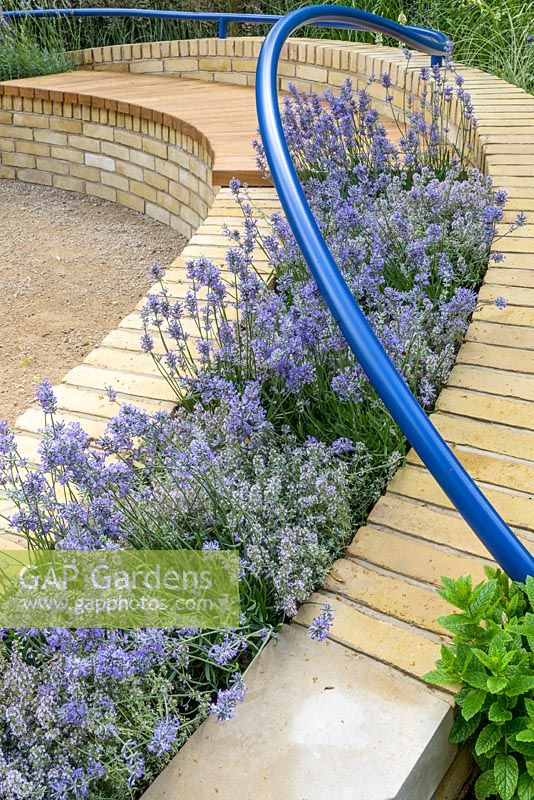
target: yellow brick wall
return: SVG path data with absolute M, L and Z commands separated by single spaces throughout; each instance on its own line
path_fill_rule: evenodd
M 119 203 L 162 222 L 189 238 L 206 216 L 213 199 L 211 148 L 176 128 L 112 110 L 37 98 L 15 96 L 3 93 L 0 86 L 0 178 L 20 180 L 79 192 Z
M 101 108 L 82 97 L 77 105 L 48 97 L 11 95 L 7 87 L 0 85 L 0 178 L 14 178 L 83 192 L 115 201 L 165 222 L 189 237 L 206 215 L 213 197 L 211 168 L 214 155 L 206 139 L 181 130 L 179 120 L 159 114 L 156 118 L 144 119 L 146 109 L 129 109 L 130 114 L 120 113 L 119 108 Z M 364 44 L 302 39 L 289 41 L 283 48 L 279 68 L 279 87 L 285 91 L 291 81 L 304 91 L 323 91 L 329 87 L 335 89 L 350 78 L 355 89 L 365 88 L 380 113 L 392 117 L 402 108 L 407 93 L 417 96 L 421 90 L 420 69 L 430 59 L 416 53 L 408 65 L 400 50 Z M 73 64 L 79 68 L 159 73 L 196 79 L 253 86 L 262 39 L 258 37 L 225 39 L 198 39 L 96 48 L 71 53 Z M 392 103 L 385 101 L 386 91 L 379 80 L 369 83 L 369 75 L 379 76 L 386 71 L 390 74 Z M 484 163 L 481 141 L 477 138 L 473 143 L 476 161 Z M 452 104 L 450 118 L 451 136 L 455 136 L 457 108 Z
M 326 88 L 337 89 L 350 77 L 355 89 L 365 88 L 373 99 L 375 108 L 383 115 L 392 117 L 403 108 L 406 93 L 417 96 L 421 90 L 420 67 L 429 64 L 429 56 L 415 53 L 408 65 L 400 49 L 353 43 L 316 39 L 295 39 L 288 41 L 282 50 L 278 72 L 280 89 L 285 92 L 291 83 L 304 91 L 323 92 Z M 198 39 L 151 43 L 144 45 L 122 45 L 84 50 L 71 53 L 73 66 L 84 69 L 128 71 L 135 73 L 157 73 L 206 81 L 251 86 L 255 85 L 255 70 L 263 39 L 259 37 L 230 37 L 226 39 Z M 386 91 L 379 80 L 369 84 L 369 77 L 373 75 L 378 79 L 386 71 L 393 81 L 389 92 L 393 98 L 391 103 L 386 101 Z M 451 111 L 451 139 L 456 135 L 455 119 L 457 110 L 453 107 Z

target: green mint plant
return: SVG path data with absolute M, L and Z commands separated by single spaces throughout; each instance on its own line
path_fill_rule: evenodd
M 501 800 L 534 800 L 534 577 L 528 577 L 525 584 L 512 582 L 499 570 L 488 567 L 485 571 L 488 579 L 474 586 L 469 575 L 456 579 L 442 578 L 443 587 L 437 591 L 447 602 L 459 609 L 459 613 L 455 613 L 439 618 L 440 624 L 453 635 L 452 646 L 444 645 L 435 669 L 425 675 L 424 679 L 431 684 L 460 686 L 455 698 L 458 707 L 449 740 L 456 745 L 469 740 L 472 744 L 473 756 L 481 771 L 475 786 L 476 799 L 497 798 Z

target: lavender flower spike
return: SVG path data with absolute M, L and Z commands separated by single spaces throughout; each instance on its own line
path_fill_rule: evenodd
M 211 705 L 211 714 L 215 716 L 218 722 L 230 720 L 234 717 L 238 702 L 243 702 L 246 691 L 246 687 L 240 674 L 236 674 L 234 684 L 228 689 L 218 691 L 216 702 Z
M 323 641 L 327 638 L 334 620 L 334 616 L 331 605 L 327 602 L 324 602 L 322 606 L 322 612 L 314 618 L 310 624 L 308 631 L 308 637 L 315 641 Z
M 54 414 L 57 409 L 57 401 L 53 391 L 50 379 L 46 378 L 38 384 L 36 392 L 36 398 L 43 411 L 47 414 Z

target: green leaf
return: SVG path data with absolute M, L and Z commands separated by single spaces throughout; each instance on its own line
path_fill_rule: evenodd
M 477 632 L 478 627 L 468 615 L 464 614 L 452 614 L 438 617 L 439 624 L 452 633 L 457 635 L 459 634 L 471 637 L 475 637 Z
M 498 724 L 502 724 L 512 719 L 512 715 L 510 711 L 506 709 L 497 701 L 492 703 L 489 709 L 488 714 L 488 719 L 492 722 L 494 722 Z
M 500 660 L 510 655 L 507 652 L 508 647 L 513 640 L 509 633 L 502 631 L 498 631 L 493 637 L 490 643 L 488 654 L 493 657 L 498 656 Z M 511 655 L 513 657 L 513 652 Z
M 494 748 L 504 735 L 503 730 L 498 726 L 492 723 L 490 723 L 482 729 L 476 741 L 475 748 L 475 752 L 478 756 L 486 753 Z
M 475 786 L 475 793 L 477 800 L 484 800 L 495 793 L 495 785 L 493 773 L 493 770 L 489 770 L 482 773 L 477 780 Z
M 438 589 L 437 593 L 450 604 L 464 610 L 466 609 L 470 600 L 472 591 L 472 581 L 471 576 L 462 576 L 456 580 L 442 576 L 441 580 L 443 588 Z
M 520 588 L 512 597 L 511 595 L 510 602 L 505 606 L 505 611 L 507 615 L 510 619 L 523 614 L 525 606 L 525 599 L 523 593 Z
M 528 637 L 534 637 L 534 625 L 532 622 L 522 621 L 513 623 L 509 623 L 508 630 L 513 633 Z
M 490 676 L 487 680 L 487 685 L 488 691 L 494 694 L 498 694 L 504 690 L 508 684 L 508 680 L 503 677 Z
M 516 676 L 510 680 L 506 689 L 506 695 L 511 697 L 531 692 L 534 688 L 534 676 Z
M 516 734 L 521 731 L 527 728 L 529 724 L 529 717 L 516 713 L 513 719 L 507 727 L 507 735 L 511 735 Z M 509 700 L 507 697 L 507 705 L 509 705 Z
M 458 683 L 458 675 L 452 675 L 448 672 L 439 668 L 430 671 L 422 676 L 422 679 L 426 682 L 438 685 L 453 685 Z
M 469 614 L 470 614 L 474 617 L 480 618 L 493 599 L 497 585 L 497 581 L 493 580 L 489 580 L 489 581 L 478 584 L 473 591 L 467 609 Z
M 487 680 L 488 676 L 486 672 L 477 669 L 473 665 L 461 673 L 462 681 L 470 686 L 487 691 Z
M 534 701 L 528 698 L 525 698 L 524 703 L 525 701 L 525 707 L 529 717 L 534 718 Z
M 478 648 L 472 646 L 472 652 L 481 663 L 486 667 L 491 670 L 493 669 L 495 663 L 495 659 L 491 657 Z
M 511 800 L 515 792 L 518 781 L 519 771 L 517 760 L 511 755 L 498 754 L 495 759 L 493 774 L 494 774 L 495 788 L 503 800 Z
M 440 650 L 441 662 L 439 662 L 442 668 L 453 670 L 457 669 L 456 668 L 457 657 L 454 651 L 449 647 L 445 645 L 441 645 Z
M 459 640 L 455 642 L 456 666 L 457 670 L 462 674 L 475 660 L 472 654 L 470 645 L 469 645 Z
M 516 734 L 516 740 L 522 742 L 534 742 L 534 730 L 530 729 L 527 729 Z
M 486 694 L 483 690 L 477 689 L 471 689 L 466 694 L 461 704 L 462 714 L 465 720 L 469 720 L 478 713 L 484 704 Z
M 527 758 L 534 759 L 534 743 L 528 742 L 524 742 L 518 741 L 516 735 L 506 738 L 511 748 Z
M 518 791 L 519 800 L 534 800 L 534 779 L 527 773 L 523 773 L 519 780 L 518 787 L 517 791 Z
M 461 714 L 456 714 L 454 719 L 449 738 L 450 742 L 454 744 L 458 744 L 463 742 L 470 738 L 474 734 L 477 729 L 481 719 L 481 714 L 479 713 L 469 720 L 464 719 Z

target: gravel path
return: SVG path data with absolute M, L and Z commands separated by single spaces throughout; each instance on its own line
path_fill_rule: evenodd
M 186 245 L 186 240 L 171 229 L 142 215 L 110 202 L 69 192 L 12 181 L 0 181 L 0 292 L 1 302 L 0 325 L 0 417 L 12 422 L 32 401 L 36 381 L 47 375 L 53 382 L 59 381 L 67 370 L 75 366 L 124 316 L 132 311 L 151 283 L 147 273 L 148 267 L 156 261 L 167 267 Z

